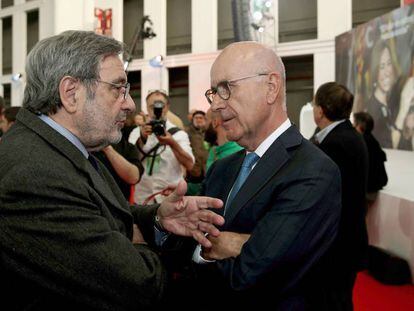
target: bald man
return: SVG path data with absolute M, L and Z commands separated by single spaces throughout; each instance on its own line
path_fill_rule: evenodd
M 210 302 L 205 299 L 200 304 L 207 309 L 217 306 L 217 301 L 244 309 L 253 308 L 260 310 L 269 307 L 273 310 L 332 310 L 325 298 L 330 285 L 322 281 L 328 272 L 324 257 L 331 246 L 337 233 L 341 204 L 340 174 L 337 166 L 317 148 L 303 138 L 296 127 L 288 119 L 286 105 L 286 86 L 284 66 L 281 60 L 272 49 L 254 42 L 238 42 L 230 45 L 223 50 L 214 63 L 211 70 L 211 87 L 205 94 L 213 112 L 219 115 L 228 139 L 237 143 L 245 149 L 213 163 L 207 174 L 202 193 L 222 199 L 226 204 L 219 212 L 226 220 L 219 237 L 208 237 L 213 246 L 207 249 L 196 248 L 192 258 L 197 264 L 198 285 L 193 287 L 199 293 L 211 292 L 211 288 L 217 289 L 212 295 L 217 298 Z

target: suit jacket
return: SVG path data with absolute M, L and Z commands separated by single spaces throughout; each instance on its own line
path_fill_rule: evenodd
M 367 232 L 365 220 L 366 208 L 366 190 L 368 167 L 368 152 L 362 136 L 353 127 L 350 121 L 346 120 L 335 127 L 325 138 L 319 146 L 338 166 L 341 172 L 342 194 L 342 206 L 341 219 L 337 239 L 332 250 L 332 262 L 335 262 L 335 278 L 340 279 L 339 274 L 353 273 L 364 268 L 368 243 Z
M 340 177 L 338 168 L 328 157 L 301 136 L 296 127 L 292 126 L 277 139 L 258 162 L 226 211 L 226 223 L 221 230 L 252 234 L 250 238 L 243 247 L 239 256 L 198 267 L 199 287 L 214 292 L 214 303 L 221 301 L 245 309 L 252 307 L 258 310 L 271 304 L 273 310 L 303 310 L 311 307 L 309 298 L 314 295 L 313 288 L 324 285 L 317 279 L 310 279 L 311 271 L 331 245 L 336 235 L 340 212 Z M 204 185 L 204 194 L 226 200 L 245 156 L 245 151 L 243 150 L 214 163 L 209 170 Z
M 143 233 L 149 238 L 153 224 L 151 220 L 155 212 L 154 208 L 136 210 L 132 213 L 121 192 L 104 166 L 98 162 L 99 173 L 74 145 L 28 110 L 22 108 L 17 117 L 17 122 L 0 143 L 0 258 L 1 310 L 125 310 L 148 309 L 158 301 L 163 291 L 164 273 L 156 254 L 148 246 L 131 244 L 133 221 L 138 222 Z
M 383 188 L 388 182 L 388 177 L 386 172 L 384 163 L 388 160 L 385 153 L 382 149 L 379 143 L 371 133 L 364 133 L 363 137 L 367 147 L 368 153 L 368 160 L 369 164 L 367 184 L 367 192 L 369 193 L 376 192 Z

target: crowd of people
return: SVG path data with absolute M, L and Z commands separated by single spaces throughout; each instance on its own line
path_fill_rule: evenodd
M 309 142 L 288 118 L 285 69 L 281 59 L 271 48 L 255 42 L 241 42 L 230 44 L 218 55 L 211 68 L 211 88 L 204 94 L 211 108 L 207 111 L 193 110 L 187 127 L 172 114 L 168 93 L 161 89 L 149 91 L 146 97 L 147 114 L 134 112 L 135 105 L 129 93 L 130 86 L 119 55 L 123 53 L 123 44 L 114 39 L 84 31 L 68 31 L 39 42 L 29 53 L 26 66 L 27 81 L 22 108 L 2 108 L 2 139 L 0 143 L 0 263 L 3 305 L 12 310 L 129 310 L 172 308 L 207 310 L 221 305 L 231 305 L 235 308 L 272 308 L 276 310 L 353 310 L 352 291 L 358 271 L 365 269 L 368 243 L 365 216 L 367 205 L 387 182 L 384 164 L 387 158 L 372 134 L 375 128 L 371 115 L 365 112 L 356 114 L 352 125 L 353 94 L 344 86 L 334 82 L 325 83 L 318 88 L 313 100 L 314 118 L 319 130 Z

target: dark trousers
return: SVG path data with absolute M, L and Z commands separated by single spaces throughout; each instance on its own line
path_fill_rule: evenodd
M 336 279 L 331 282 L 333 283 L 327 283 L 325 287 L 317 295 L 320 301 L 313 301 L 312 305 L 311 310 L 319 311 L 323 310 L 330 311 L 353 311 L 353 290 L 356 278 L 357 272 L 351 272 L 346 275 L 342 274 Z

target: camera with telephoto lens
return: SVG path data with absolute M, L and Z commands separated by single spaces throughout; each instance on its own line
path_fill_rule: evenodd
M 152 120 L 148 123 L 152 128 L 152 132 L 157 136 L 164 136 L 165 134 L 165 130 L 166 126 L 165 121 L 161 119 L 164 106 L 164 103 L 161 101 L 155 101 L 154 104 L 153 111 L 155 118 L 156 119 Z

